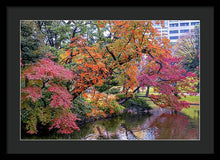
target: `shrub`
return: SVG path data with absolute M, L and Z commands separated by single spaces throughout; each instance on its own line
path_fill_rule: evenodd
M 119 104 L 116 100 L 116 99 L 115 95 L 111 94 L 101 93 L 97 93 L 93 95 L 92 96 L 88 94 L 84 95 L 86 94 L 82 95 L 88 97 L 89 101 L 88 101 L 92 108 L 91 109 L 86 115 L 89 117 L 91 116 L 94 117 L 99 117 L 103 116 L 104 117 L 114 114 L 119 114 L 123 111 L 124 107 L 120 105 Z
M 108 93 L 112 94 L 116 94 L 120 93 L 121 87 L 119 86 L 115 86 L 106 91 Z
M 126 98 L 126 95 L 123 93 L 118 93 L 117 95 L 116 93 L 117 101 L 123 100 L 122 99 Z
M 85 120 L 87 118 L 86 114 L 91 111 L 92 107 L 90 103 L 89 104 L 89 99 L 87 98 L 81 97 L 83 96 L 79 96 L 73 101 L 73 105 L 74 107 L 70 110 L 73 110 L 73 112 L 77 113 L 78 116 L 83 120 Z
M 124 103 L 122 105 L 127 108 L 140 108 L 150 110 L 151 108 L 148 103 L 147 104 L 146 98 L 138 97 L 133 97 L 129 99 Z

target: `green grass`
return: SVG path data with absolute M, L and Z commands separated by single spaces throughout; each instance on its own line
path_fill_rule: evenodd
M 200 109 L 200 105 L 192 105 L 188 108 L 185 108 L 181 110 L 181 114 L 182 113 L 188 116 L 193 119 L 195 118 L 199 118 L 199 114 L 198 113 Z M 190 103 L 199 104 L 200 104 L 200 96 L 192 96 L 186 95 L 186 97 L 183 97 L 179 100 L 182 101 L 186 101 Z M 140 93 L 136 93 L 137 96 L 144 96 L 146 93 L 146 89 L 144 90 L 140 90 Z M 149 106 L 153 108 L 157 107 L 159 107 L 152 102 L 152 101 L 148 101 Z M 149 94 L 156 94 L 158 93 L 154 93 L 154 89 L 152 88 L 150 88 Z M 151 100 L 148 98 L 146 98 L 146 100 Z
M 150 98 L 146 98 L 146 100 L 149 100 L 147 102 L 150 107 L 152 108 L 159 107 L 151 101 Z M 147 89 L 141 90 L 143 89 L 140 89 L 140 93 L 136 93 L 137 96 L 145 96 L 146 92 Z M 150 94 L 157 94 L 159 93 L 155 93 L 153 88 L 151 87 L 150 86 L 149 93 Z
M 192 105 L 188 108 L 185 108 L 181 110 L 181 112 L 193 119 L 196 118 L 200 118 L 197 116 L 199 116 L 198 112 L 200 111 L 200 105 Z M 191 96 L 187 95 L 186 97 L 183 97 L 179 100 L 183 100 L 189 102 L 189 103 L 200 104 L 200 96 Z
M 183 97 L 179 100 L 184 101 L 186 101 L 190 103 L 198 103 L 199 105 L 200 101 L 200 96 L 191 96 L 187 95 L 186 97 Z
M 181 113 L 183 113 L 193 119 L 198 118 L 199 118 L 199 114 L 198 114 L 200 110 L 200 107 L 198 106 L 192 106 L 189 108 L 185 108 L 181 110 Z
M 199 118 L 199 114 L 198 113 L 200 110 L 200 105 L 192 105 L 188 108 L 185 108 L 181 110 L 181 114 L 182 113 L 188 116 L 193 119 L 194 119 L 197 118 L 195 119 Z M 180 99 L 180 100 L 184 100 L 190 103 L 195 103 L 199 104 L 200 102 L 200 97 L 198 96 L 188 96 L 187 94 L 187 96 Z M 159 107 L 152 102 L 152 101 L 148 101 L 149 106 L 153 108 L 157 107 Z M 149 99 L 148 97 L 147 99 Z
M 157 105 L 152 102 L 154 101 L 147 101 L 148 105 L 152 108 L 159 107 Z M 147 99 L 151 100 L 148 98 L 147 98 Z
M 143 89 L 140 89 L 140 93 L 137 93 L 136 91 L 136 95 L 139 96 L 145 96 L 146 92 L 147 89 L 141 90 Z M 149 93 L 150 94 L 159 94 L 153 91 L 155 90 L 151 87 L 150 86 Z

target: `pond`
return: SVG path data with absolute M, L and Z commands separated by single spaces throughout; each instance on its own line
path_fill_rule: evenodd
M 47 136 L 38 137 L 34 136 L 22 137 L 22 139 L 55 139 L 88 140 L 158 140 L 171 140 L 169 139 L 180 140 L 184 139 L 193 140 L 199 140 L 199 120 L 198 116 L 199 112 L 195 112 L 196 116 L 191 118 L 186 115 L 179 113 L 173 114 L 168 111 L 157 108 L 150 111 L 150 113 L 134 114 L 128 113 L 123 115 L 108 119 L 95 121 L 95 122 L 85 124 L 85 125 L 80 127 L 80 132 L 75 131 L 73 134 L 65 135 L 54 133 Z

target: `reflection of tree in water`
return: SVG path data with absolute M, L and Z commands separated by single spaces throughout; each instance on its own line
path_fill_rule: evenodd
M 91 140 L 100 139 L 117 139 L 116 132 L 119 128 L 122 123 L 124 123 L 124 120 L 119 116 L 117 117 L 112 118 L 114 119 L 108 119 L 100 120 L 90 124 L 86 124 L 87 128 L 84 132 L 85 133 L 84 136 L 80 135 L 82 139 L 83 136 L 83 139 L 93 139 Z M 85 127 L 84 127 L 80 130 L 84 130 Z
M 148 114 L 144 114 L 132 115 L 125 115 L 122 117 L 124 120 L 124 125 L 127 127 L 125 128 L 131 129 L 135 128 L 145 123 L 147 119 L 151 116 L 153 115 L 149 113 Z
M 114 119 L 108 120 L 97 121 L 96 124 L 95 132 L 99 134 L 99 138 L 102 139 L 117 139 L 116 132 L 120 126 L 121 123 L 124 123 L 124 120 L 119 117 L 115 117 Z
M 112 119 L 108 119 L 96 121 L 97 122 L 87 124 L 81 128 L 80 132 L 75 132 L 65 137 L 59 137 L 62 135 L 57 135 L 57 138 L 74 139 L 98 140 L 103 139 L 108 139 L 131 140 L 143 140 L 166 139 L 199 139 L 199 134 L 198 125 L 194 124 L 189 117 L 179 113 L 175 114 L 166 113 L 154 111 L 153 114 L 127 115 L 119 116 Z
M 88 134 L 92 134 L 93 133 L 93 129 L 95 125 L 92 123 L 90 124 L 85 125 L 78 131 L 74 132 L 67 136 L 71 137 L 71 139 L 81 139 L 83 137 L 87 136 Z M 65 136 L 63 135 L 62 135 L 63 137 Z
M 108 120 L 107 118 L 107 120 L 97 121 L 96 124 L 105 128 L 107 130 L 105 131 L 114 132 L 117 130 L 121 123 L 124 123 L 124 121 L 121 117 L 117 116 L 119 117 L 116 117 L 112 119 Z
M 157 132 L 158 127 L 157 129 L 157 127 L 152 127 L 154 128 L 147 128 L 149 129 L 145 130 L 145 134 L 142 139 L 147 140 L 154 140 L 156 136 Z
M 150 115 L 151 117 L 151 114 L 130 115 L 125 115 L 127 114 L 120 116 L 119 116 L 112 119 L 109 119 L 97 121 L 93 124 L 91 126 L 92 130 L 92 133 L 90 132 L 89 134 L 85 135 L 83 139 L 139 139 L 133 132 L 133 130 L 143 124 Z M 87 129 L 87 131 L 91 131 L 91 130 L 91 129 Z M 79 135 L 82 136 L 82 134 Z
M 177 113 L 179 114 L 163 114 L 156 118 L 154 122 L 152 123 L 150 127 L 153 128 L 153 127 L 157 127 L 157 133 L 155 138 L 158 139 L 198 139 L 198 129 L 190 127 L 190 118 L 187 116 Z
M 135 140 L 142 139 L 143 136 L 139 134 L 143 134 L 145 131 L 143 133 L 143 130 L 141 128 L 142 125 L 146 123 L 146 120 L 153 114 L 148 113 L 148 114 L 129 115 L 126 115 L 122 118 L 124 118 L 124 123 L 122 123 L 120 127 L 120 131 L 118 132 L 117 132 L 119 139 Z M 138 130 L 140 131 L 137 131 Z
M 139 139 L 134 133 L 131 129 L 127 128 L 128 127 L 124 124 L 121 124 L 121 128 L 124 129 L 124 134 L 125 132 L 124 138 L 130 140 L 134 140 Z M 119 137 L 121 136 L 120 134 Z

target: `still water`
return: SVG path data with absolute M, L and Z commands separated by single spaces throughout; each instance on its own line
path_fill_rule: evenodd
M 124 114 L 120 116 L 109 119 L 101 120 L 90 123 L 80 127 L 80 132 L 75 131 L 74 133 L 67 135 L 58 134 L 54 134 L 42 137 L 23 137 L 30 139 L 63 139 L 84 140 L 154 140 L 159 139 L 168 140 L 172 139 L 177 140 L 185 139 L 194 140 L 199 140 L 199 120 L 198 111 L 195 116 L 196 117 L 191 118 L 181 113 L 172 114 L 170 112 L 159 109 L 153 109 L 150 113 L 134 114 Z

